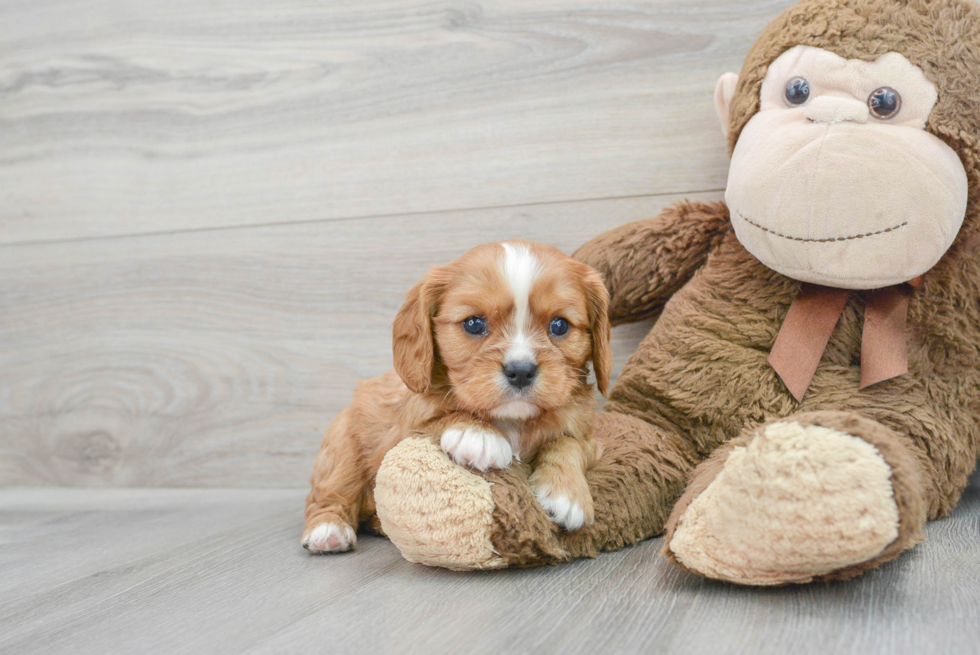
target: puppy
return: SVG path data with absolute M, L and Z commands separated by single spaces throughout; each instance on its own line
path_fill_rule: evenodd
M 358 384 L 351 406 L 339 414 L 328 430 L 314 464 L 302 545 L 313 553 L 349 551 L 355 545 L 357 524 L 368 520 L 380 533 L 373 496 L 374 481 L 383 456 L 401 440 L 420 430 L 441 437 L 441 447 L 455 462 L 481 471 L 508 467 L 514 457 L 534 465 L 530 481 L 538 500 L 554 521 L 571 531 L 593 522 L 593 504 L 584 473 L 598 455 L 591 434 L 596 402 L 587 378 L 591 361 L 600 393 L 606 394 L 611 366 L 608 294 L 598 273 L 550 246 L 515 240 L 478 246 L 445 267 L 435 267 L 410 292 L 393 325 L 394 372 Z

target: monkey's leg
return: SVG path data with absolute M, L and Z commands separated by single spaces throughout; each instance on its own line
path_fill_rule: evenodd
M 751 585 L 775 585 L 816 580 L 848 579 L 893 558 L 922 540 L 926 514 L 922 482 L 907 440 L 879 423 L 855 413 L 822 411 L 790 416 L 756 428 L 721 447 L 695 470 L 688 488 L 675 506 L 667 526 L 662 553 L 681 567 L 707 577 Z
M 524 567 L 561 562 L 629 545 L 662 532 L 673 501 L 679 496 L 697 462 L 693 450 L 681 436 L 626 415 L 600 411 L 596 419 L 594 435 L 600 449 L 598 460 L 585 474 L 594 503 L 594 523 L 570 534 L 554 523 L 536 499 L 528 481 L 531 466 L 516 463 L 506 470 L 483 474 L 455 465 L 441 450 L 436 439 L 410 438 L 388 453 L 378 473 L 375 494 L 378 515 L 385 532 L 407 559 L 429 565 L 457 569 Z

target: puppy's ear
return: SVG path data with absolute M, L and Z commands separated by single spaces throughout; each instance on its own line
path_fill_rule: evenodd
M 609 294 L 599 273 L 589 267 L 585 280 L 585 285 L 592 342 L 592 360 L 598 388 L 603 395 L 607 393 L 613 364 L 610 340 L 610 324 L 608 316 Z
M 435 347 L 432 320 L 436 310 L 439 296 L 436 269 L 433 269 L 425 278 L 414 286 L 407 294 L 405 303 L 397 315 L 393 325 L 393 350 L 394 368 L 409 389 L 417 393 L 423 393 L 431 386 L 435 357 Z

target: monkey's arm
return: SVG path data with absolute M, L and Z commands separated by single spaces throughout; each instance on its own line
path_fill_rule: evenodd
M 666 208 L 656 217 L 626 224 L 593 238 L 574 253 L 574 258 L 595 268 L 601 274 L 610 294 L 609 317 L 613 325 L 638 321 L 656 315 L 667 301 L 705 262 L 708 254 L 730 228 L 728 209 L 722 201 L 708 203 L 684 201 Z

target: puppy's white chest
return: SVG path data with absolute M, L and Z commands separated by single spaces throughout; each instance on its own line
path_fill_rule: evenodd
M 493 424 L 509 442 L 513 452 L 519 461 L 522 454 L 520 448 L 520 441 L 521 429 L 523 426 L 523 422 L 512 420 L 499 419 L 492 422 Z

